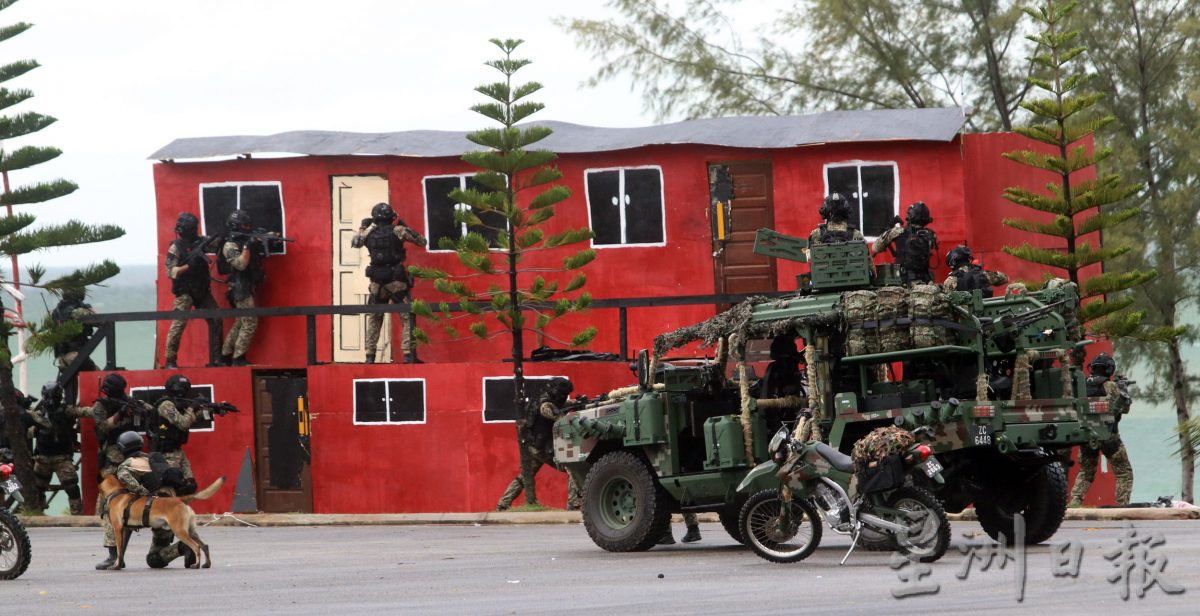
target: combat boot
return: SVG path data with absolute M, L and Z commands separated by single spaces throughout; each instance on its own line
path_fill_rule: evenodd
M 69 507 L 69 511 L 71 515 L 83 515 L 83 507 L 82 500 L 78 498 L 68 499 Z
M 107 547 L 108 553 L 107 559 L 95 565 L 95 570 L 106 570 L 116 563 L 117 559 L 117 549 L 114 545 L 113 547 Z
M 236 367 L 240 367 L 249 366 L 250 364 L 244 355 L 233 357 L 230 365 Z
M 403 364 L 422 364 L 425 363 L 417 357 L 415 353 L 405 353 L 403 359 Z
M 218 357 L 217 363 L 218 366 L 230 366 L 232 362 L 232 355 L 223 354 Z
M 163 369 L 178 369 L 177 363 L 175 359 L 167 359 L 164 364 Z
M 375 352 L 371 352 L 366 354 L 365 359 L 365 364 L 375 364 Z
M 667 532 L 658 540 L 657 545 L 674 545 L 676 542 L 671 531 L 668 526 Z
M 681 540 L 682 543 L 690 543 L 700 541 L 701 539 L 700 531 L 698 526 L 688 526 L 686 533 Z
M 501 512 L 509 510 L 510 506 L 511 505 L 507 504 L 499 503 L 501 504 L 497 504 L 496 509 L 497 512 Z

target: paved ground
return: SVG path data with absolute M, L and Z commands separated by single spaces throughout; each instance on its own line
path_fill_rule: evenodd
M 896 600 L 890 593 L 902 585 L 886 554 L 856 552 L 845 567 L 837 566 L 848 540 L 828 532 L 821 548 L 810 559 L 795 565 L 772 565 L 732 542 L 717 524 L 704 524 L 702 543 L 658 548 L 642 554 L 608 554 L 593 545 L 580 525 L 412 526 L 239 528 L 206 528 L 200 532 L 212 547 L 215 564 L 212 570 L 148 570 L 142 559 L 150 537 L 136 536 L 129 570 L 97 573 L 91 566 L 101 555 L 96 528 L 32 528 L 34 563 L 21 579 L 0 583 L 0 606 L 5 614 L 231 614 L 384 613 L 473 615 L 478 614 L 644 613 L 663 614 L 810 613 L 833 614 L 890 613 L 1008 613 L 1014 609 L 1078 613 L 1195 614 L 1200 591 L 1200 523 L 1185 521 L 1135 522 L 1140 534 L 1161 533 L 1167 541 L 1152 553 L 1170 557 L 1165 576 L 1187 588 L 1183 595 L 1168 595 L 1153 586 L 1143 599 L 1120 600 L 1119 587 L 1105 580 L 1114 567 L 1101 553 L 1117 545 L 1121 522 L 1068 522 L 1055 541 L 1078 540 L 1084 547 L 1079 578 L 1056 578 L 1051 574 L 1052 548 L 1041 546 L 1028 550 L 1024 603 L 1015 601 L 1014 562 L 1002 570 L 979 571 L 977 561 L 965 581 L 955 577 L 965 558 L 959 547 L 967 547 L 980 528 L 972 522 L 954 523 L 954 547 L 925 580 L 940 584 L 939 594 Z

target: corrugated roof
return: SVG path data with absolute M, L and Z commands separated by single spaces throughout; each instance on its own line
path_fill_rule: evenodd
M 964 124 L 963 110 L 956 108 L 836 111 L 797 116 L 765 116 L 700 119 L 638 128 L 604 128 L 553 121 L 531 123 L 552 128 L 554 133 L 536 146 L 560 153 L 582 153 L 621 150 L 659 144 L 697 144 L 746 148 L 783 148 L 831 142 L 886 141 L 896 140 L 951 141 Z M 302 155 L 385 155 L 419 157 L 457 156 L 468 150 L 480 149 L 465 139 L 466 132 L 417 130 L 387 133 L 362 133 L 327 131 L 295 131 L 263 136 L 231 136 L 176 139 L 150 156 L 154 160 L 212 158 L 251 153 L 286 153 Z

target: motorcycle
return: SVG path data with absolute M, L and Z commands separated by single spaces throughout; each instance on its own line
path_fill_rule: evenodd
M 743 492 L 766 474 L 774 474 L 783 482 L 782 488 L 762 490 L 750 496 L 740 511 L 739 527 L 747 545 L 760 557 L 776 563 L 794 563 L 805 559 L 818 547 L 822 535 L 821 516 L 833 532 L 852 536 L 851 545 L 842 560 L 843 565 L 860 541 L 898 550 L 921 562 L 933 562 L 942 557 L 949 546 L 950 536 L 949 522 L 941 505 L 929 491 L 916 484 L 911 476 L 920 473 L 935 482 L 941 482 L 941 466 L 928 444 L 915 444 L 902 453 L 889 456 L 863 474 L 854 490 L 850 486 L 855 473 L 852 458 L 820 441 L 799 442 L 786 425 L 773 436 L 768 448 L 771 458 L 754 468 L 737 489 Z M 917 437 L 929 428 L 920 428 L 912 433 Z
M 0 507 L 0 580 L 8 580 L 17 578 L 27 569 L 31 558 L 31 547 L 28 533 L 16 515 L 6 507 Z M 0 464 L 0 493 L 4 494 L 0 502 L 11 503 L 14 508 L 24 502 L 20 493 L 20 484 L 16 478 L 11 464 Z

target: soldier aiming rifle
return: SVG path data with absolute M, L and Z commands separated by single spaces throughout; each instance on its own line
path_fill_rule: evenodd
M 203 236 L 198 234 L 199 219 L 189 212 L 181 212 L 178 217 L 175 229 L 178 238 L 169 245 L 165 261 L 166 274 L 171 281 L 171 290 L 175 297 L 172 310 L 180 311 L 194 309 L 214 309 L 218 307 L 212 294 L 208 260 L 206 254 L 217 250 L 223 242 L 219 236 Z M 165 353 L 164 367 L 168 369 L 177 368 L 177 357 L 180 341 L 187 324 L 187 319 L 180 319 L 172 322 L 168 332 Z M 210 350 L 210 357 L 215 357 L 220 350 L 216 348 L 221 338 L 222 322 L 218 319 L 208 319 Z
M 218 272 L 227 275 L 227 298 L 232 306 L 238 308 L 254 308 L 257 288 L 265 279 L 262 262 L 270 253 L 270 242 L 289 242 L 293 240 L 253 227 L 250 215 L 244 210 L 235 210 L 227 218 L 226 225 L 229 238 L 223 244 L 218 262 Z M 243 366 L 249 365 L 246 355 L 257 328 L 257 317 L 244 316 L 237 318 L 224 340 L 220 360 L 222 365 Z

